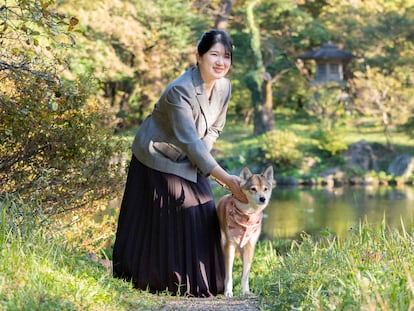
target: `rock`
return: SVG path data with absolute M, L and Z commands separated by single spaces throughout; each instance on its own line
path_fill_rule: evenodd
M 378 171 L 377 159 L 370 145 L 364 140 L 363 140 L 352 144 L 351 144 L 345 154 L 345 160 L 346 164 L 345 166 L 349 168 L 357 168 L 361 169 L 365 171 L 373 171 L 371 170 Z
M 399 155 L 391 162 L 388 168 L 387 173 L 396 176 L 401 176 L 405 179 L 407 179 L 413 174 L 414 166 L 414 158 L 409 155 Z
M 336 168 L 331 168 L 324 171 L 319 174 L 321 178 L 321 184 L 322 186 L 331 187 L 340 187 L 344 186 L 344 179 L 343 181 L 344 176 L 344 172 L 339 168 L 334 167 Z
M 298 182 L 295 177 L 291 176 L 285 177 L 281 176 L 277 176 L 275 177 L 276 181 L 276 185 L 281 186 L 297 186 L 298 184 Z

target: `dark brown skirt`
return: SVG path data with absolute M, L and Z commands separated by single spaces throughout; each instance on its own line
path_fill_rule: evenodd
M 206 297 L 223 293 L 224 289 L 224 260 L 220 242 L 220 233 L 214 200 L 209 179 L 198 176 L 198 182 L 194 183 L 174 175 L 163 173 L 147 167 L 141 163 L 133 156 L 130 165 L 119 217 L 115 243 L 113 253 L 113 273 L 115 277 L 131 281 L 136 288 L 144 289 L 154 293 L 168 291 L 175 295 L 186 295 L 200 297 Z

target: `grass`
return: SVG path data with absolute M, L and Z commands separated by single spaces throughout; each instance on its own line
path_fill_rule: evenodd
M 376 228 L 364 223 L 360 227 L 353 230 L 346 239 L 340 240 L 336 236 L 328 235 L 318 237 L 303 235 L 298 241 L 261 241 L 257 247 L 251 274 L 251 287 L 259 297 L 262 310 L 410 310 L 414 305 L 414 255 L 411 250 L 414 245 L 413 234 L 404 230 L 400 232 L 387 230 L 385 223 Z M 33 228 L 26 236 L 21 236 L 5 231 L 1 232 L 0 260 L 0 310 L 161 310 L 168 296 L 155 296 L 132 288 L 129 283 L 112 278 L 102 266 L 90 260 L 84 249 L 79 245 L 70 241 L 62 231 L 43 226 L 41 230 Z M 235 294 L 240 295 L 241 262 L 237 258 L 235 268 Z M 86 218 L 81 222 L 85 225 L 92 220 Z
M 414 271 L 414 256 L 412 252 L 414 241 L 412 233 L 387 230 L 385 223 L 376 228 L 364 223 L 345 239 L 340 240 L 332 236 L 320 238 L 315 242 L 315 237 L 303 235 L 301 241 L 292 243 L 290 249 L 281 255 L 277 256 L 274 248 L 270 242 L 261 249 L 261 259 L 262 267 L 260 273 L 255 276 L 255 287 L 259 288 L 263 310 L 411 310 L 414 306 L 414 285 L 413 281 Z
M 9 217 L 13 209 L 26 210 L 30 207 L 15 198 L 3 198 L 0 203 L 0 214 L 2 218 L 0 229 L 0 310 L 138 310 L 159 310 L 165 303 L 162 298 L 154 300 L 153 295 L 133 289 L 129 283 L 113 278 L 103 266 L 91 260 L 86 247 L 81 243 L 74 243 L 74 226 L 61 227 L 66 222 L 63 218 L 58 222 L 52 221 L 40 223 L 40 218 L 20 213 L 14 213 L 14 219 Z M 89 239 L 93 241 L 97 236 L 87 231 L 93 228 L 94 221 L 85 217 L 83 224 L 85 229 L 83 242 Z M 37 224 L 33 224 L 33 218 L 39 218 Z M 14 226 L 15 222 L 19 222 L 19 227 Z M 68 238 L 69 233 L 73 238 Z
M 94 262 L 76 245 L 69 246 L 63 237 L 52 236 L 44 230 L 38 230 L 29 237 L 21 238 L 8 238 L 1 246 L 0 254 L 2 259 L 0 265 L 0 310 L 66 310 L 160 310 L 165 304 L 165 299 L 161 296 L 156 299 L 150 294 L 144 291 L 139 291 L 133 288 L 129 283 L 113 278 L 103 266 Z

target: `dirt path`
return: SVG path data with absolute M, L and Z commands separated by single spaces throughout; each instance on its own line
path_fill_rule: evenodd
M 257 297 L 235 298 L 216 297 L 214 298 L 176 298 L 168 299 L 165 306 L 159 310 L 164 311 L 174 311 L 178 310 L 185 311 L 253 311 L 257 311 L 261 310 L 259 306 Z
M 208 298 L 187 298 L 179 297 L 161 298 L 165 301 L 165 305 L 158 310 L 162 311 L 260 311 L 258 300 L 256 296 L 249 296 L 241 298 L 227 298 L 223 296 Z M 97 262 L 104 266 L 110 275 L 112 272 L 112 261 L 101 259 L 95 254 L 89 252 L 89 257 L 92 261 Z

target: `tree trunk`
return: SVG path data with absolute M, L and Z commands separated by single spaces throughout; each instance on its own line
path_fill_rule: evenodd
M 263 80 L 263 75 L 265 71 L 263 63 L 261 51 L 260 32 L 255 23 L 254 16 L 254 8 L 260 0 L 253 0 L 247 5 L 246 14 L 247 22 L 251 37 L 250 44 L 253 54 L 253 58 L 254 62 L 253 66 L 254 68 L 246 78 L 246 83 L 251 93 L 253 107 L 254 109 L 254 135 L 259 135 L 266 132 L 266 128 L 263 108 L 264 104 L 262 88 Z
M 273 131 L 275 125 L 273 111 L 273 104 L 272 87 L 273 81 L 270 79 L 264 79 L 263 84 L 264 95 L 263 116 L 263 120 L 266 133 L 267 132 Z
M 225 30 L 227 27 L 228 21 L 230 14 L 232 6 L 235 4 L 235 0 L 222 0 L 220 6 L 220 10 L 216 17 L 214 28 L 217 29 Z
M 253 107 L 253 111 L 254 113 L 253 117 L 254 131 L 254 135 L 259 135 L 265 132 L 265 129 L 263 117 L 263 102 L 261 88 L 261 84 L 260 73 L 256 70 L 250 72 L 246 77 L 246 84 L 249 90 L 250 90 Z

